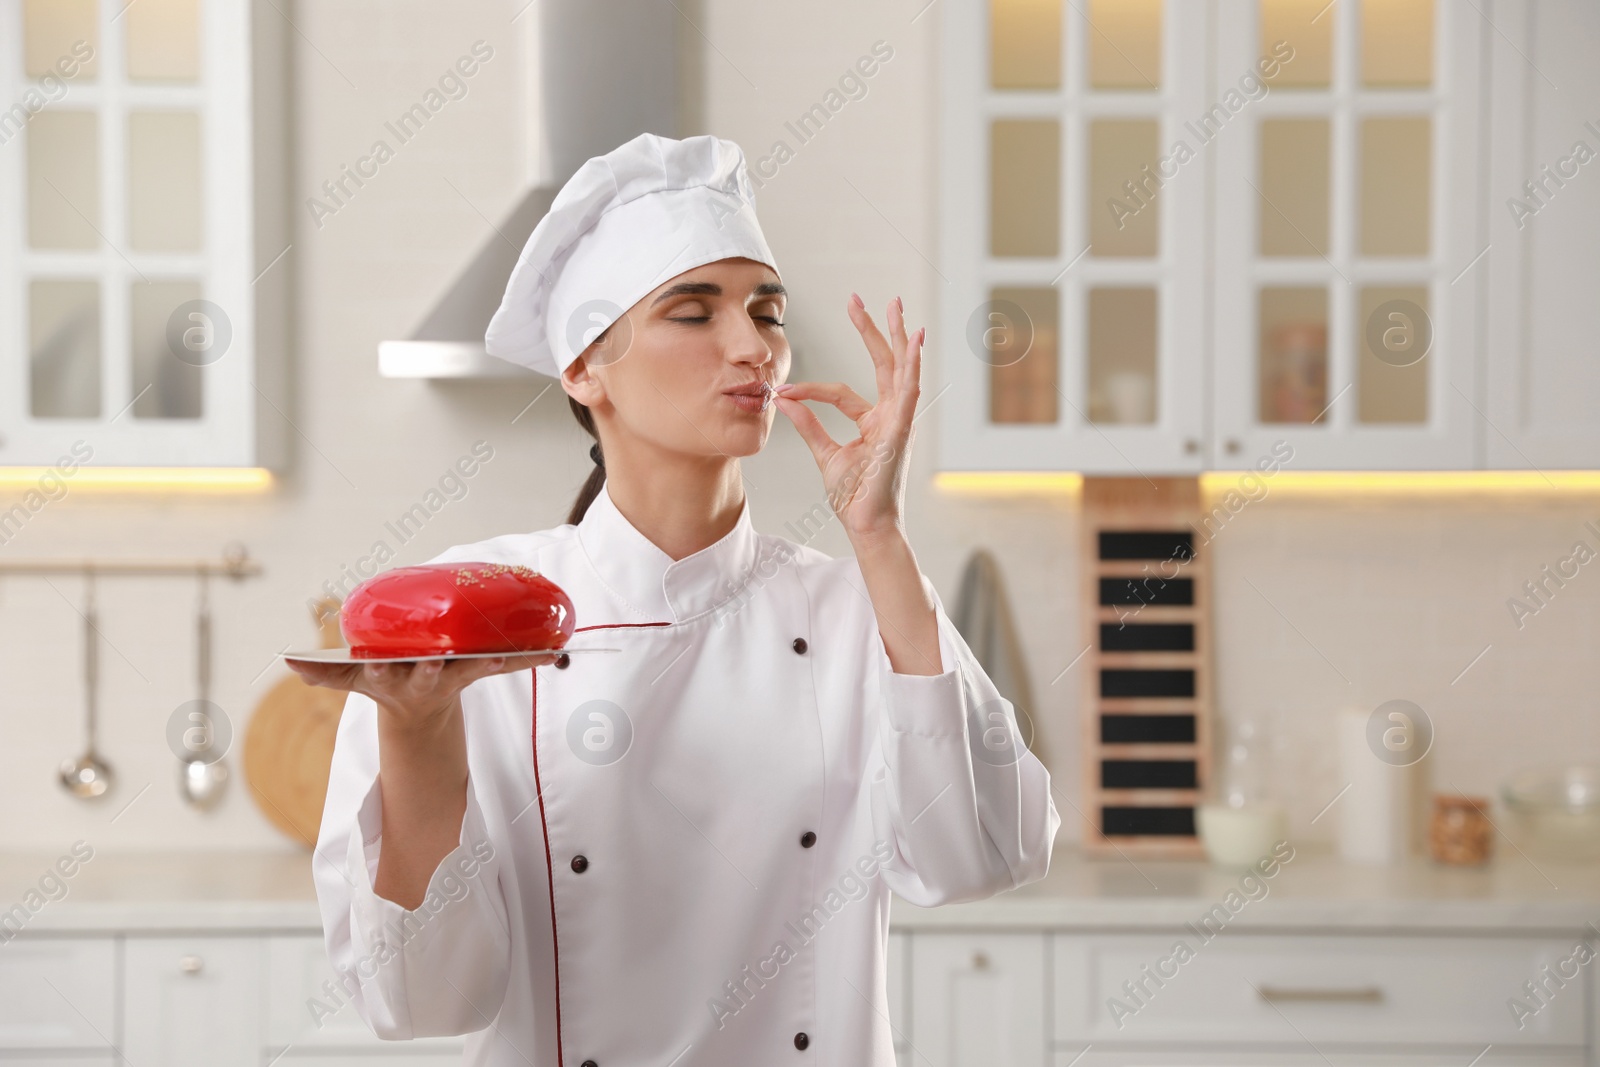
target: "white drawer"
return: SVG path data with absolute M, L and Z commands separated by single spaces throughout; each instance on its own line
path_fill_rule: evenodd
M 20 936 L 0 947 L 0 1049 L 110 1049 L 114 1040 L 115 939 L 111 938 L 63 938 Z
M 378 1060 L 365 1056 L 349 1061 L 368 1067 L 379 1067 L 392 1061 L 416 1067 L 428 1067 L 432 1060 L 417 1056 L 427 1054 L 447 1057 L 443 1062 L 458 1064 L 465 1045 L 464 1037 L 423 1038 L 399 1043 L 377 1039 L 345 994 L 336 988 L 332 997 L 323 985 L 334 980 L 321 935 L 279 935 L 268 938 L 267 1042 L 271 1051 L 289 1047 L 292 1051 L 280 1062 L 304 1066 L 324 1060 L 295 1058 L 301 1051 L 367 1049 L 380 1053 Z M 396 1044 L 404 1044 L 405 1052 L 397 1052 Z
M 1095 1045 L 1085 1054 L 1081 1045 L 1055 1049 L 1051 1067 L 1330 1067 L 1330 1063 L 1339 1067 L 1464 1067 L 1476 1052 L 1464 1057 L 1459 1051 L 1430 1052 L 1368 1051 L 1332 1051 L 1328 1055 L 1302 1042 L 1296 1051 L 1229 1049 L 1205 1051 L 1154 1050 L 1137 1048 L 1105 1049 Z M 1473 1067 L 1588 1067 L 1582 1049 L 1533 1049 L 1525 1047 L 1515 1050 L 1490 1049 Z
M 391 1042 L 389 1052 L 375 1052 L 299 1055 L 293 1052 L 282 1056 L 272 1063 L 272 1067 L 461 1067 L 462 1052 L 429 1053 L 394 1051 Z M 0 1060 L 0 1067 L 11 1067 L 6 1061 Z M 267 1063 L 272 1057 L 266 1057 L 262 1063 Z
M 1055 937 L 1055 1041 L 1064 1042 L 1226 1041 L 1350 1045 L 1373 1042 L 1482 1046 L 1582 1046 L 1591 966 L 1582 968 L 1520 1027 L 1507 1005 L 1511 997 L 1527 998 L 1522 985 L 1573 953 L 1573 941 L 1490 937 L 1317 935 L 1284 936 L 1225 931 L 1206 943 L 1193 934 Z M 1180 964 L 1174 952 L 1180 940 L 1194 952 Z
M 44 1056 L 31 1054 L 11 1055 L 0 1049 L 0 1067 L 117 1067 L 114 1063 L 114 1053 L 108 1051 L 102 1054 L 73 1055 L 65 1057 L 50 1055 Z

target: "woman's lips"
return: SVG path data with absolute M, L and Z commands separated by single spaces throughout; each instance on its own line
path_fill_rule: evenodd
M 724 393 L 740 411 L 753 414 L 764 412 L 769 404 L 773 395 L 770 383 L 764 381 L 755 386 L 746 387 L 745 391 L 736 392 L 732 391 Z

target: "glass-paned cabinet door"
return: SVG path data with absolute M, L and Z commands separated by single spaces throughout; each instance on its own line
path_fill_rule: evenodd
M 1480 193 L 1480 49 L 1485 20 L 1461 0 L 1220 0 L 1216 84 L 1228 128 L 1217 140 L 1215 200 L 1216 266 L 1212 465 L 1219 468 L 1251 467 L 1280 440 L 1293 445 L 1292 469 L 1443 469 L 1475 467 L 1482 420 L 1477 384 L 1480 338 L 1473 327 L 1484 238 L 1474 210 Z M 1244 82 L 1266 62 L 1275 72 L 1253 96 Z M 1226 94 L 1238 86 L 1236 109 Z
M 255 456 L 252 132 L 250 4 L 230 0 L 0 0 L 0 100 L 14 104 L 0 119 L 0 465 L 49 465 L 87 445 L 96 466 L 252 465 Z
M 1121 475 L 1201 469 L 1202 465 L 1206 170 L 1186 123 L 1204 99 L 1207 54 L 1188 43 L 1206 40 L 1209 5 L 1171 0 L 993 0 L 943 5 L 945 58 L 942 85 L 941 252 L 943 342 L 940 346 L 941 467 L 951 470 L 1068 470 Z

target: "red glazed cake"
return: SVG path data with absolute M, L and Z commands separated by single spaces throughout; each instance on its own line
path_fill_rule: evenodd
M 469 563 L 437 563 L 391 569 L 360 584 L 345 601 L 340 613 L 340 626 L 353 658 L 384 658 L 479 653 L 510 653 L 561 648 L 573 633 L 575 618 L 571 600 L 556 584 L 526 566 L 473 562 Z

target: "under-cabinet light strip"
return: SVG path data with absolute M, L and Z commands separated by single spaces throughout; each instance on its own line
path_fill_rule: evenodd
M 272 472 L 265 468 L 203 467 L 79 467 L 69 473 L 55 467 L 0 467 L 0 488 L 13 490 L 32 489 L 47 492 L 51 487 L 43 482 L 47 477 L 72 490 L 84 489 L 134 491 L 250 492 L 270 489 L 274 482 Z
M 1212 497 L 1240 489 L 1242 479 L 1250 478 L 1244 488 L 1257 492 L 1256 479 L 1273 494 L 1283 490 L 1298 494 L 1394 494 L 1447 495 L 1469 493 L 1600 493 L 1600 470 L 1526 471 L 1280 471 L 1269 476 L 1248 470 L 1210 471 L 1199 474 L 1202 492 Z M 1075 472 L 989 471 L 945 471 L 935 474 L 935 487 L 954 492 L 989 493 L 1081 493 L 1084 476 Z

